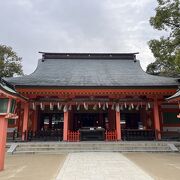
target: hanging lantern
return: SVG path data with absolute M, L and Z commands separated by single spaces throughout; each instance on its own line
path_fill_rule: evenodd
M 53 105 L 54 104 L 50 103 L 50 110 L 53 110 Z
M 119 104 L 120 103 L 116 104 L 116 112 L 120 112 L 120 108 Z
M 42 102 L 41 101 L 40 106 L 41 110 L 44 110 L 44 106 Z
M 106 107 L 108 110 L 108 102 L 106 102 Z
M 65 105 L 63 109 L 64 112 L 67 112 L 68 110 L 67 105 Z
M 125 101 L 124 105 L 126 109 L 127 107 L 127 105 Z
M 101 107 L 101 103 L 99 101 L 98 105 L 100 109 Z
M 32 109 L 35 110 L 36 110 L 36 105 L 34 101 L 32 104 Z
M 93 107 L 93 110 L 97 110 L 97 105 L 96 103 Z
M 61 104 L 58 102 L 57 106 L 58 110 L 61 110 L 62 108 L 62 104 Z
M 112 110 L 114 110 L 114 106 L 115 106 L 113 102 L 111 109 Z
M 106 108 L 106 104 L 104 104 L 102 109 L 105 110 Z

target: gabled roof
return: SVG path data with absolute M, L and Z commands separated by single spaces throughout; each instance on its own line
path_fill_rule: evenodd
M 166 99 L 169 101 L 176 101 L 180 100 L 180 88 L 176 93 L 168 98 Z
M 24 101 L 28 99 L 26 98 L 25 97 L 21 95 L 17 92 L 16 91 L 13 86 L 4 80 L 0 78 L 0 94 L 2 94 L 6 96 L 9 96 L 16 99 L 17 98 L 18 98 Z
M 26 76 L 10 78 L 6 80 L 16 86 L 24 86 L 51 87 L 49 86 L 58 87 L 137 87 L 146 86 L 150 87 L 157 86 L 176 86 L 179 84 L 175 78 L 171 78 L 149 75 L 143 71 L 138 60 L 136 60 L 135 53 L 112 54 L 98 53 L 43 53 L 43 58 L 39 60 L 38 65 L 35 71 L 31 74 Z

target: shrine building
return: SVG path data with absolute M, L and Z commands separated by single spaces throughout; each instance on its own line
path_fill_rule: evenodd
M 175 94 L 180 82 L 178 78 L 171 78 L 152 75 L 148 74 L 142 70 L 139 60 L 136 59 L 136 53 L 53 53 L 41 52 L 42 57 L 38 62 L 37 69 L 31 74 L 20 77 L 4 78 L 1 83 L 6 83 L 12 85 L 14 90 L 27 100 L 16 102 L 16 109 L 17 119 L 9 119 L 8 128 L 9 138 L 11 137 L 15 140 L 20 139 L 24 141 L 32 140 L 83 141 L 98 141 L 137 140 L 160 140 L 167 137 L 172 132 L 177 133 L 180 129 L 180 120 L 177 116 L 179 112 L 179 108 L 177 102 L 171 101 L 167 101 L 167 98 Z

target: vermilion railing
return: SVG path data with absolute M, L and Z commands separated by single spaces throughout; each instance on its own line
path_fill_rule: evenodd
M 75 142 L 80 141 L 80 135 L 79 131 L 68 131 L 68 141 L 71 142 Z
M 114 131 L 106 131 L 105 133 L 106 137 L 106 141 L 116 141 L 117 139 L 117 134 L 116 130 L 112 130 Z

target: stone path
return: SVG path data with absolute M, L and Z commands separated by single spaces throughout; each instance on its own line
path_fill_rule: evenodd
M 151 178 L 148 174 L 143 171 L 137 166 L 123 155 L 119 153 L 112 153 L 92 152 L 87 152 L 83 153 L 70 153 L 67 158 L 65 162 L 56 179 L 57 180 L 151 180 L 154 178 Z

